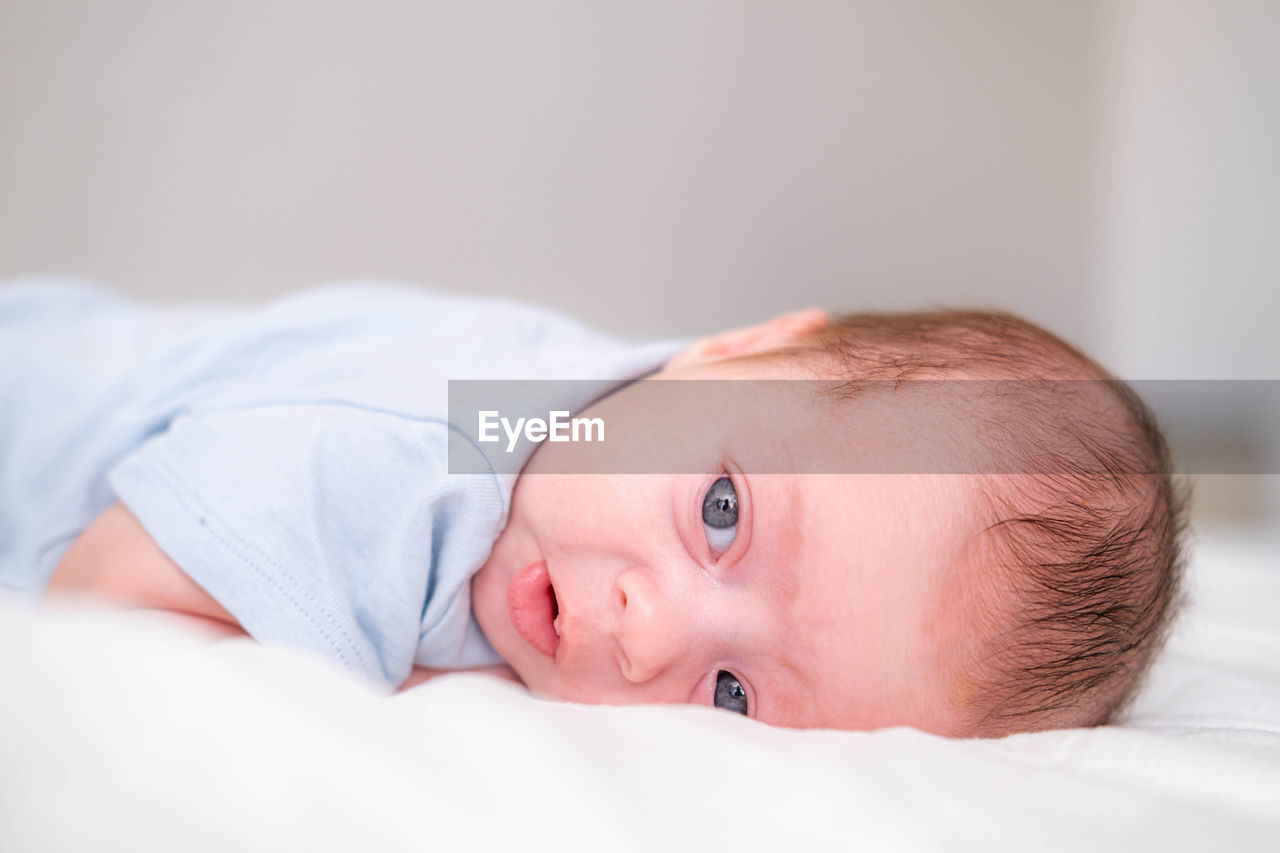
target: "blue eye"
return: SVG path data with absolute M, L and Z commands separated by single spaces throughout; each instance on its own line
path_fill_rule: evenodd
M 721 554 L 728 550 L 735 538 L 738 520 L 738 497 L 731 479 L 727 476 L 722 476 L 711 485 L 703 499 L 702 516 L 708 542 L 713 552 Z
M 733 711 L 744 715 L 748 715 L 748 703 L 745 690 L 738 679 L 730 672 L 722 670 L 717 673 L 714 701 L 715 707 Z

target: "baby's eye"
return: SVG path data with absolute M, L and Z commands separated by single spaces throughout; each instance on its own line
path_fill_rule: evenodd
M 744 715 L 748 715 L 748 703 L 745 690 L 738 679 L 730 672 L 722 670 L 717 673 L 714 702 L 715 707 L 733 711 Z
M 702 508 L 702 515 L 708 543 L 715 554 L 722 554 L 729 549 L 735 539 L 738 519 L 738 498 L 731 479 L 727 476 L 723 476 L 712 484 L 704 497 Z

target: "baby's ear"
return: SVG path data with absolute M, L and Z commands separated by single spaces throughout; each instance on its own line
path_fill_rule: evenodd
M 667 369 L 686 367 L 701 363 L 742 356 L 789 345 L 829 324 L 828 314 L 820 308 L 808 308 L 780 315 L 762 324 L 731 330 L 700 339 L 670 360 L 667 365 Z

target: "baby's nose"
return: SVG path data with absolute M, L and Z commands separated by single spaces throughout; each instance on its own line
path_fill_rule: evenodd
M 622 666 L 624 678 L 634 683 L 646 682 L 658 675 L 688 652 L 691 646 L 692 621 L 682 596 L 664 592 L 649 574 L 641 570 L 629 569 L 618 574 L 613 590 L 615 605 L 621 610 L 616 627 L 616 637 L 623 654 Z

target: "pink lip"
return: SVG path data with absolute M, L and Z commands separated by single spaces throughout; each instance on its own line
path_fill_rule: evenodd
M 512 623 L 520 635 L 533 646 L 554 659 L 559 642 L 559 638 L 553 625 L 553 609 L 551 581 L 545 562 L 540 561 L 531 564 L 523 569 L 511 580 L 507 592 L 509 612 Z

